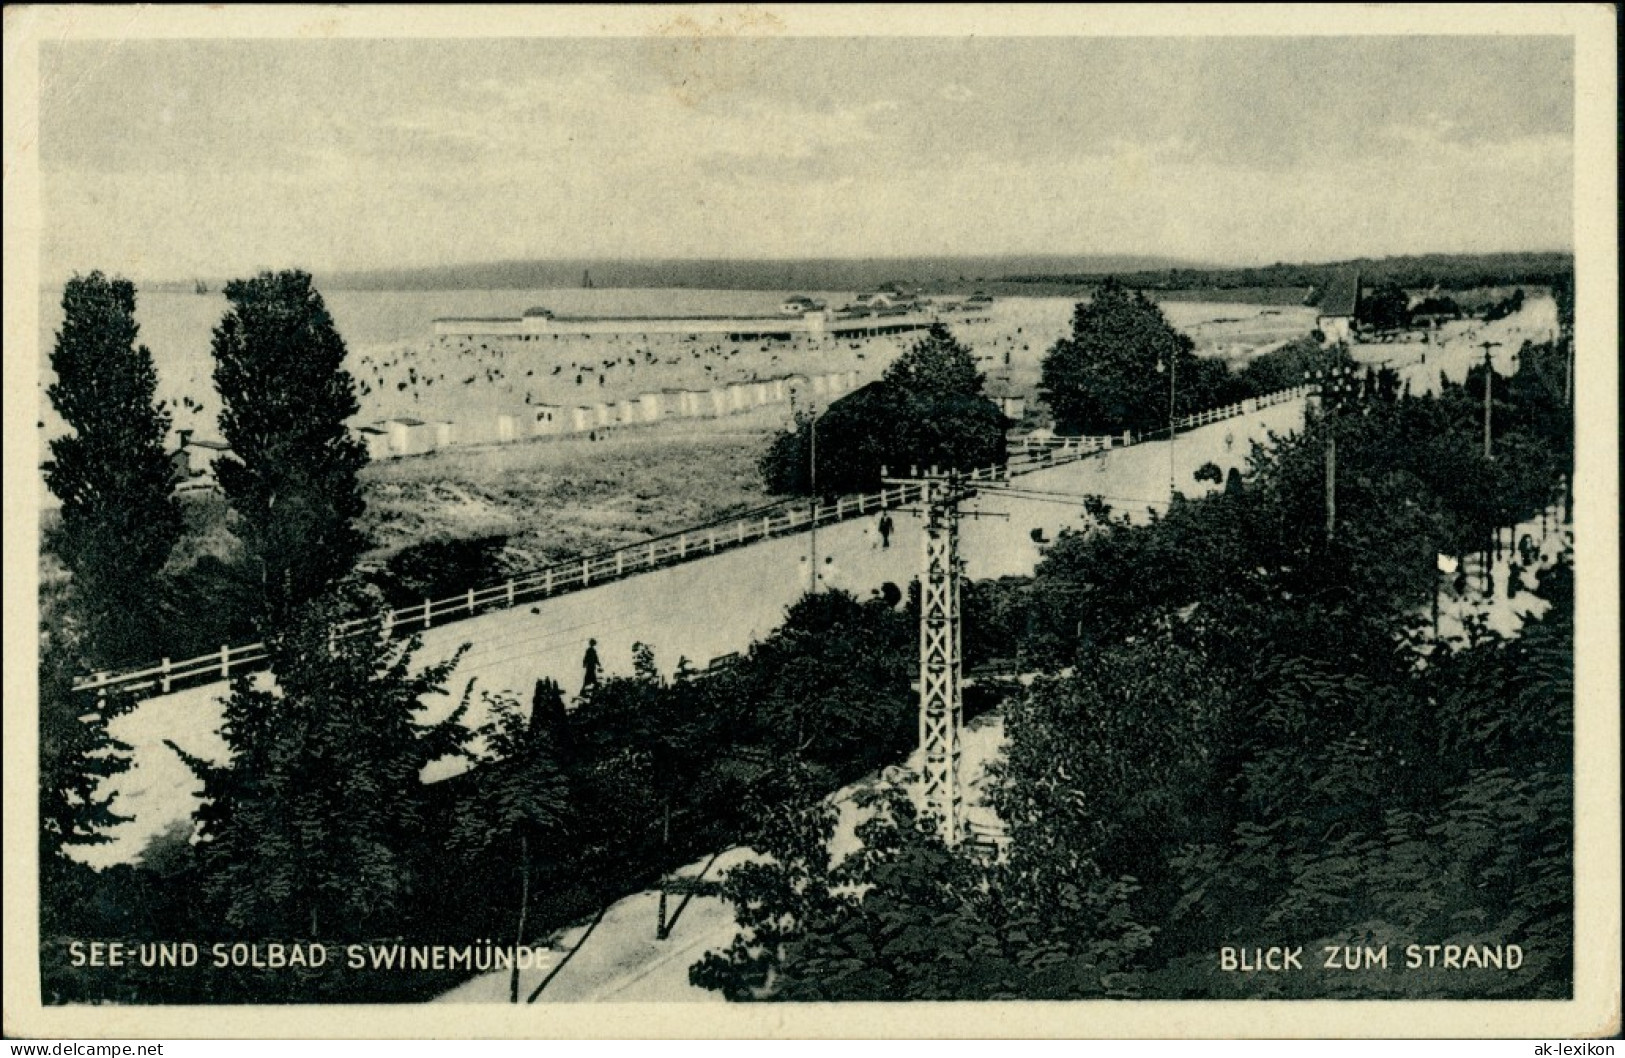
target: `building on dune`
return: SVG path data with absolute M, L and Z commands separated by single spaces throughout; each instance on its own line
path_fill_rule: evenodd
M 1360 275 L 1358 271 L 1339 273 L 1329 282 L 1321 298 L 1317 313 L 1316 325 L 1323 335 L 1325 344 L 1347 343 L 1353 340 L 1360 299 Z
M 440 424 L 409 417 L 399 417 L 386 420 L 381 425 L 389 434 L 391 451 L 398 456 L 423 454 L 436 449 L 440 434 Z
M 375 461 L 390 458 L 395 454 L 392 448 L 389 431 L 379 424 L 366 424 L 352 427 L 353 434 L 363 445 L 370 460 Z
M 215 466 L 219 459 L 230 452 L 229 446 L 223 441 L 205 438 L 195 438 L 193 429 L 178 429 L 178 446 L 170 456 L 177 480 L 177 489 L 184 490 L 210 489 L 216 487 Z
M 809 312 L 816 312 L 821 311 L 826 307 L 824 302 L 818 301 L 806 295 L 794 295 L 789 297 L 781 304 L 780 311 L 787 315 L 802 315 Z

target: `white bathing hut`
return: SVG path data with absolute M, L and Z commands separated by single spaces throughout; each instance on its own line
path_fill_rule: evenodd
M 396 455 L 403 456 L 423 454 L 435 449 L 438 434 L 437 425 L 407 416 L 386 420 L 383 425 L 389 434 L 391 448 Z

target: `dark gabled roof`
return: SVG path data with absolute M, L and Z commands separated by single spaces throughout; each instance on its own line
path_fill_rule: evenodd
M 1320 301 L 1318 312 L 1320 316 L 1345 317 L 1354 317 L 1357 313 L 1359 300 L 1360 278 L 1358 271 L 1339 273 L 1329 282 Z
M 882 378 L 870 382 L 845 394 L 830 402 L 825 411 L 850 402 L 862 406 L 866 398 L 871 398 L 877 394 L 883 394 L 891 388 L 891 384 Z

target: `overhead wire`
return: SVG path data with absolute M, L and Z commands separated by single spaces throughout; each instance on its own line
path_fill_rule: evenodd
M 1045 500 L 1061 502 L 1072 502 L 1082 506 L 1092 499 L 1096 499 L 1121 503 L 1142 503 L 1165 506 L 1172 502 L 1167 498 L 1130 497 L 1110 496 L 1097 493 L 1072 493 L 1055 490 L 1048 490 L 1019 486 L 1012 486 L 987 490 L 979 494 L 979 498 L 992 499 L 1006 495 L 1022 499 Z

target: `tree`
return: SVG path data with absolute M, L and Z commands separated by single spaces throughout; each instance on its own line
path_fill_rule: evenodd
M 78 651 L 72 645 L 60 644 L 61 632 L 43 637 L 39 687 L 41 865 L 64 857 L 71 847 L 107 843 L 106 829 L 126 820 L 113 809 L 114 795 L 103 790 L 104 781 L 129 769 L 129 746 L 111 736 L 106 723 L 134 703 L 128 696 L 109 695 L 97 700 L 71 688 L 79 673 Z
M 412 888 L 408 852 L 422 837 L 424 795 L 419 773 L 428 762 L 462 750 L 468 736 L 461 723 L 467 699 L 439 724 L 418 723 L 423 697 L 440 692 L 458 657 L 411 674 L 417 640 L 391 641 L 373 624 L 360 634 L 337 638 L 329 631 L 339 615 L 378 608 L 378 599 L 345 588 L 299 609 L 268 643 L 274 688 L 246 676 L 233 681 L 221 730 L 230 758 L 221 765 L 202 760 L 168 743 L 204 782 L 204 803 L 199 812 L 204 893 L 226 925 L 250 936 L 304 935 L 317 939 L 364 935 L 397 912 Z
M 769 488 L 779 492 L 811 491 L 808 468 L 816 447 L 817 491 L 822 496 L 877 490 L 881 485 L 883 467 L 894 474 L 906 474 L 911 467 L 970 470 L 1005 463 L 1007 421 L 991 401 L 981 396 L 958 393 L 912 393 L 900 386 L 878 380 L 836 401 L 816 421 L 816 446 L 813 442 L 813 419 L 802 419 L 796 431 L 783 433 L 773 442 L 760 464 Z
M 356 475 L 367 461 L 365 447 L 348 433 L 345 421 L 359 410 L 352 377 L 343 367 L 346 350 L 321 297 L 304 271 L 284 271 L 231 282 L 224 291 L 232 307 L 214 330 L 215 383 L 222 400 L 221 430 L 232 452 L 217 463 L 216 477 L 241 522 L 237 530 L 258 567 L 265 598 L 265 616 L 274 622 L 286 619 L 298 604 L 315 598 L 350 569 L 366 542 L 354 524 L 364 508 Z
M 960 395 L 975 396 L 983 392 L 983 376 L 977 371 L 972 351 L 956 339 L 944 323 L 933 323 L 925 337 L 917 341 L 891 364 L 883 375 L 884 380 L 916 394 Z
M 1326 348 L 1312 338 L 1300 338 L 1249 360 L 1236 377 L 1238 389 L 1248 396 L 1264 395 L 1303 384 L 1306 376 L 1314 372 L 1353 364 L 1352 357 L 1341 344 Z
M 51 458 L 44 464 L 45 483 L 61 502 L 60 524 L 51 535 L 51 546 L 72 575 L 72 616 L 85 626 L 81 641 L 84 662 L 96 668 L 145 659 L 153 653 L 152 615 L 159 596 L 158 578 L 181 531 L 181 516 L 173 493 L 174 469 L 163 448 L 171 420 L 162 404 L 155 404 L 156 373 L 149 348 L 137 345 L 134 284 L 94 273 L 69 280 L 63 294 L 64 321 L 50 359 L 55 378 L 47 396 L 72 432 L 50 441 Z
M 734 905 L 740 932 L 725 950 L 708 952 L 689 971 L 690 981 L 697 986 L 722 992 L 728 999 L 743 1000 L 773 993 L 787 946 L 800 937 L 808 921 L 833 918 L 839 906 L 852 904 L 852 898 L 835 892 L 829 846 L 835 830 L 836 812 L 831 805 L 803 799 L 770 807 L 752 837 L 751 847 L 760 856 L 734 866 L 723 881 L 722 896 Z
M 1410 310 L 1412 317 L 1425 316 L 1443 317 L 1447 316 L 1453 319 L 1460 319 L 1462 315 L 1462 310 L 1460 306 L 1454 299 L 1447 296 L 1432 295 L 1422 299 Z
M 812 465 L 812 434 L 815 414 L 805 411 L 796 411 L 793 429 L 778 431 L 758 461 L 758 469 L 767 492 L 779 495 L 810 495 L 812 491 L 811 471 Z
M 672 816 L 685 799 L 695 796 L 706 765 L 717 744 L 716 733 L 690 677 L 668 686 L 661 678 L 652 647 L 640 642 L 633 645 L 633 677 L 611 678 L 598 685 L 580 708 L 579 719 L 592 728 L 592 750 L 603 759 L 624 753 L 624 778 L 632 778 L 656 801 L 662 862 L 669 861 L 673 840 Z M 663 876 L 657 910 L 656 939 L 664 939 L 667 932 L 667 883 Z
M 1132 292 L 1110 278 L 1096 290 L 1090 302 L 1075 306 L 1071 335 L 1052 345 L 1042 364 L 1039 393 L 1064 431 L 1096 434 L 1115 433 L 1126 429 L 1138 431 L 1166 430 L 1169 418 L 1169 368 L 1176 372 L 1174 389 L 1179 413 L 1207 405 L 1215 375 L 1201 367 L 1191 340 L 1170 325 L 1159 308 L 1141 292 Z
M 105 780 L 129 768 L 128 747 L 109 735 L 107 723 L 134 704 L 130 696 L 114 692 L 93 700 L 71 690 L 74 679 L 85 671 L 149 659 L 155 652 L 153 613 L 163 601 L 160 575 L 181 530 L 181 516 L 173 493 L 174 471 L 164 446 L 171 418 L 155 397 L 157 380 L 151 352 L 137 343 L 134 284 L 94 272 L 68 280 L 62 298 L 64 317 L 50 359 L 55 378 L 46 394 L 71 432 L 51 440 L 44 472 L 46 484 L 61 502 L 59 524 L 49 533 L 49 544 L 72 576 L 68 596 L 42 634 L 40 664 L 40 793 L 42 870 L 66 869 L 63 853 L 71 847 L 106 842 L 105 829 L 123 820 L 112 808 L 113 795 L 102 791 Z
M 862 603 L 841 590 L 805 595 L 789 608 L 783 625 L 751 650 L 750 663 L 728 690 L 741 701 L 751 703 L 760 738 L 781 757 L 794 756 L 839 777 L 853 777 L 895 758 L 916 733 L 917 709 L 909 685 L 917 627 L 907 615 L 893 611 L 882 603 Z
M 816 491 L 825 496 L 878 489 L 882 467 L 903 474 L 911 467 L 969 470 L 1004 463 L 1006 421 L 995 404 L 983 395 L 983 382 L 970 349 L 956 340 L 946 326 L 938 323 L 888 368 L 883 378 L 833 402 L 821 416 L 797 415 L 795 429 L 778 434 L 758 463 L 769 492 L 808 495 L 812 490 L 812 469 L 816 449 Z
M 1397 283 L 1389 282 L 1383 284 L 1359 300 L 1356 321 L 1360 326 L 1377 331 L 1397 330 L 1408 326 L 1411 318 L 1408 295 Z
M 1068 914 L 1086 908 L 1067 899 L 1068 890 L 1125 877 L 1149 880 L 1147 849 L 1172 848 L 1202 833 L 1216 805 L 1210 798 L 1215 753 L 1230 699 L 1199 653 L 1174 643 L 1165 630 L 1160 638 L 1097 650 L 1071 675 L 1042 680 L 1006 710 L 1006 759 L 995 766 L 994 803 L 1011 834 L 1013 883 L 1052 922 L 1083 934 L 1093 927 L 1087 920 L 1068 920 Z
M 518 845 L 516 873 L 519 879 L 514 945 L 524 945 L 530 901 L 533 847 L 564 830 L 569 814 L 568 785 L 555 762 L 545 717 L 526 715 L 510 695 L 486 696 L 485 701 L 490 719 L 474 733 L 482 748 L 475 762 L 481 771 L 471 779 L 469 793 L 458 802 L 450 839 L 453 850 L 472 860 L 496 845 Z M 510 1001 L 518 1004 L 520 969 L 516 960 L 510 975 Z
M 761 857 L 735 866 L 722 885 L 723 896 L 733 902 L 740 931 L 728 948 L 708 953 L 690 969 L 690 981 L 738 1000 L 820 1001 L 1050 999 L 1125 994 L 1123 968 L 1149 942 L 1149 932 L 1128 916 L 1125 901 L 1133 886 L 1104 886 L 1095 899 L 1080 898 L 1078 919 L 1091 922 L 1087 935 L 1048 920 L 1040 909 L 1010 899 L 1009 871 L 1002 865 L 985 863 L 963 849 L 948 849 L 901 788 L 883 785 L 856 794 L 857 808 L 870 814 L 855 827 L 859 846 L 837 862 L 830 853 L 834 810 L 826 803 L 795 811 L 774 811 L 750 845 Z

